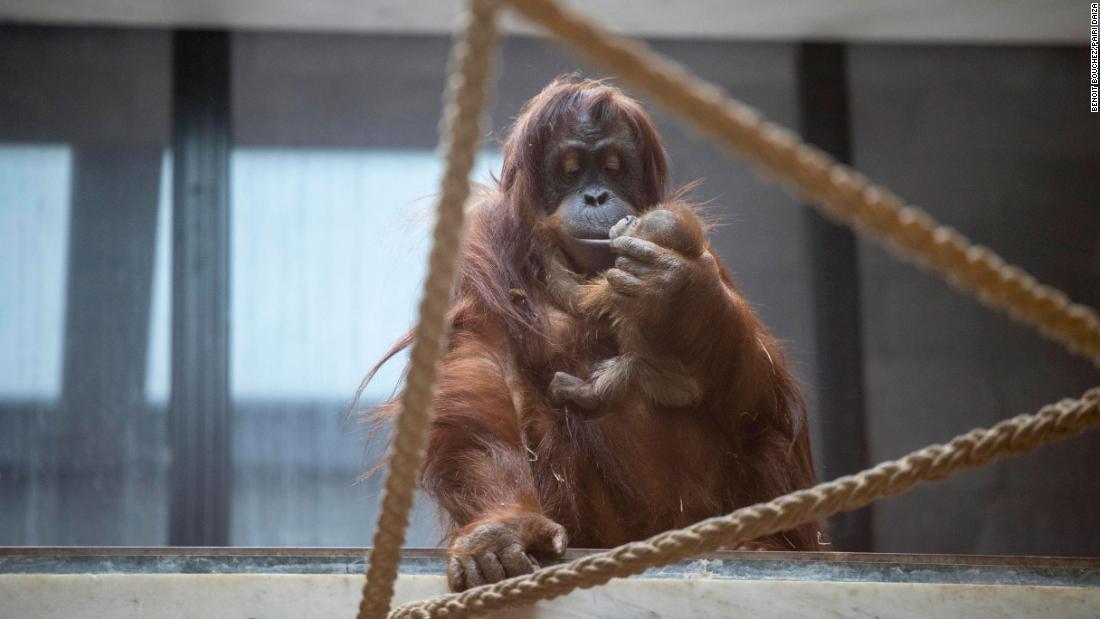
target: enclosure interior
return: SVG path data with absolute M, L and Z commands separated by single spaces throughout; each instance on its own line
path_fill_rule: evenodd
M 166 423 L 174 364 L 203 362 L 174 352 L 171 253 L 184 234 L 172 228 L 174 115 L 180 115 L 178 33 L 167 30 L 0 25 L 0 359 L 0 545 L 174 545 L 169 525 L 176 441 L 230 440 L 229 483 L 211 490 L 232 546 L 365 546 L 371 544 L 381 479 L 356 480 L 381 452 L 345 412 L 363 374 L 414 320 L 441 164 L 435 152 L 449 39 L 441 36 L 233 31 L 224 34 L 228 51 L 213 71 L 227 75 L 228 205 L 227 251 L 228 329 L 204 344 L 228 347 L 229 421 L 173 438 Z M 833 142 L 863 172 L 1082 303 L 1100 306 L 1100 122 L 1086 113 L 1084 46 L 835 44 L 659 39 L 653 46 L 780 123 Z M 671 157 L 674 182 L 704 181 L 693 193 L 721 220 L 712 237 L 750 301 L 784 344 L 808 399 L 819 476 L 829 479 L 1081 391 L 1097 382 L 1095 367 L 873 247 L 824 222 L 786 193 L 652 107 Z M 1091 477 L 1100 437 L 1092 434 L 883 502 L 840 526 L 839 550 L 916 553 L 1097 555 L 1100 485 Z M 495 145 L 524 101 L 562 72 L 603 76 L 545 40 L 517 35 L 504 41 L 488 140 L 474 175 L 489 184 L 502 161 Z M 422 498 L 415 513 L 408 543 L 428 547 L 440 542 L 433 508 Z M 360 409 L 387 399 L 401 374 L 400 357 L 366 390 Z M 836 60 L 823 71 L 804 62 L 820 52 Z M 817 105 L 835 105 L 831 119 L 813 121 Z M 835 85 L 807 95 L 807 83 Z

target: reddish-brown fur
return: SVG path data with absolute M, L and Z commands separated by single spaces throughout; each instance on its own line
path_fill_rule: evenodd
M 721 259 L 712 260 L 713 272 L 691 260 L 690 284 L 666 303 L 648 303 L 630 317 L 655 351 L 679 359 L 699 384 L 701 396 L 696 405 L 664 410 L 628 393 L 613 413 L 591 420 L 551 405 L 546 388 L 557 370 L 585 378 L 594 364 L 619 353 L 614 333 L 599 321 L 557 306 L 546 291 L 546 267 L 556 244 L 554 227 L 545 225 L 541 155 L 563 125 L 590 112 L 617 116 L 628 123 L 646 162 L 642 211 L 667 200 L 667 166 L 663 148 L 645 111 L 616 89 L 601 83 L 558 80 L 526 105 L 504 146 L 505 163 L 497 190 L 483 196 L 472 212 L 450 319 L 453 330 L 442 370 L 421 486 L 440 506 L 452 544 L 453 561 L 465 562 L 486 526 L 501 522 L 514 538 L 524 552 L 560 551 L 560 523 L 573 547 L 608 547 L 688 524 L 811 485 L 815 481 L 804 411 L 797 385 L 784 366 L 781 349 L 737 291 Z M 820 528 L 810 524 L 760 541 L 765 548 L 815 549 Z M 452 575 L 452 588 L 462 589 L 469 583 Z M 395 401 L 382 409 L 381 418 L 394 413 Z M 406 335 L 394 351 L 409 343 Z
M 605 320 L 614 336 L 621 355 L 598 364 L 587 381 L 560 372 L 550 384 L 551 400 L 587 410 L 591 416 L 613 412 L 627 393 L 640 393 L 648 405 L 682 407 L 696 404 L 700 394 L 698 382 L 677 355 L 665 354 L 662 345 L 654 346 L 653 333 L 646 329 L 644 318 L 637 310 L 645 307 L 646 299 L 632 299 L 627 303 L 605 273 L 591 277 L 584 284 L 573 285 L 579 277 L 562 268 L 550 275 L 567 282 L 556 287 L 555 300 L 562 300 L 580 316 L 591 321 Z M 708 263 L 721 272 L 707 247 L 706 228 L 690 204 L 676 200 L 660 204 L 638 218 L 621 220 L 610 232 L 612 237 L 629 236 L 653 242 L 658 246 L 672 251 L 665 256 L 677 261 L 684 260 Z

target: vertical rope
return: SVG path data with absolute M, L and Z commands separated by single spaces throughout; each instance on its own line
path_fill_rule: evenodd
M 358 614 L 358 619 L 381 619 L 388 611 L 397 574 L 416 483 L 425 450 L 440 360 L 444 354 L 448 332 L 446 314 L 450 305 L 464 223 L 464 207 L 470 191 L 468 179 L 480 141 L 491 83 L 492 54 L 496 39 L 496 20 L 497 0 L 470 0 L 462 32 L 453 49 L 450 68 L 441 147 L 445 165 L 427 277 L 425 281 L 406 384 L 394 430 L 393 446 L 381 509 Z

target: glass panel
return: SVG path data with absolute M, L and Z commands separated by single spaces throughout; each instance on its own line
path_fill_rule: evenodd
M 168 458 L 164 425 L 166 340 L 152 336 L 151 306 L 155 304 L 166 326 L 168 173 L 164 154 L 167 146 L 169 41 L 167 33 L 2 27 L 0 36 L 0 152 L 0 545 L 153 545 L 166 543 Z M 154 277 L 154 254 L 161 257 Z
M 238 148 L 232 155 L 232 392 L 235 413 L 232 454 L 235 474 L 231 541 L 235 545 L 368 545 L 380 478 L 354 485 L 378 452 L 363 458 L 363 436 L 346 417 L 347 405 L 364 372 L 413 324 L 423 276 L 442 161 L 429 149 L 288 149 Z M 403 355 L 387 364 L 363 395 L 362 405 L 369 406 L 386 400 L 395 388 L 405 362 Z M 409 541 L 415 545 L 434 545 L 437 540 L 433 514 L 420 510 Z M 489 181 L 488 170 L 501 166 L 499 153 L 484 153 L 477 167 L 482 182 Z
M 61 386 L 62 339 L 72 161 L 71 149 L 64 145 L 9 145 L 0 145 L 0 400 L 8 402 L 21 401 L 55 402 L 59 397 Z

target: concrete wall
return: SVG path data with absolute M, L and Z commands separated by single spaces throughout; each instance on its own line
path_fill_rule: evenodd
M 1100 307 L 1100 118 L 1087 112 L 1087 68 L 1084 48 L 1023 48 L 854 46 L 850 51 L 854 162 L 858 168 L 948 224 L 1079 301 Z M 1005 317 L 955 293 L 937 279 L 890 259 L 883 250 L 865 243 L 860 247 L 869 432 L 873 459 L 877 461 L 1021 413 L 1100 384 L 1098 369 Z M 1016 458 L 879 504 L 875 510 L 876 551 L 891 552 L 1008 553 L 1088 555 L 1100 554 L 1100 486 L 1093 474 L 1100 451 L 1100 434 L 1093 433 L 1032 455 Z

